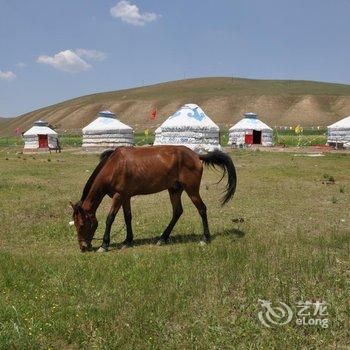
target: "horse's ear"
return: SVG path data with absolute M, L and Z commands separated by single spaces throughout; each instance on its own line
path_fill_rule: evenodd
M 82 206 L 81 208 L 80 202 L 79 202 L 75 204 L 74 203 L 70 201 L 70 203 L 69 201 L 70 205 L 72 208 L 74 212 L 74 213 L 81 212 L 82 210 Z

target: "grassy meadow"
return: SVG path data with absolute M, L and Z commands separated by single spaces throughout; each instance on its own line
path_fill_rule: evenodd
M 82 135 L 72 134 L 60 134 L 59 138 L 60 140 L 60 144 L 62 148 L 81 147 L 82 143 Z M 0 147 L 6 148 L 7 147 L 16 147 L 20 146 L 23 147 L 24 143 L 22 136 L 10 136 L 8 137 L 0 137 Z M 153 144 L 154 136 L 151 131 L 148 136 L 143 133 L 135 133 L 134 136 L 135 141 L 135 145 L 139 146 L 149 144 Z
M 183 196 L 184 214 L 173 231 L 171 244 L 157 247 L 153 241 L 167 225 L 171 216 L 171 206 L 166 192 L 132 199 L 133 225 L 136 242 L 133 248 L 118 250 L 115 245 L 125 238 L 123 218 L 120 211 L 112 229 L 112 248 L 107 254 L 79 253 L 75 230 L 68 225 L 72 215 L 69 201 L 79 200 L 85 182 L 98 162 L 98 156 L 82 154 L 77 152 L 46 155 L 16 155 L 16 147 L 3 148 L 0 155 L 0 349 L 66 349 L 87 348 L 110 349 L 273 349 L 347 348 L 350 342 L 349 330 L 350 184 L 350 155 L 328 154 L 322 157 L 309 157 L 293 154 L 238 150 L 231 153 L 237 169 L 238 185 L 233 201 L 221 208 L 219 202 L 224 184 L 215 184 L 221 176 L 213 170 L 205 169 L 201 192 L 208 209 L 209 223 L 213 237 L 212 244 L 203 247 L 198 244 L 202 230 L 200 218 L 187 196 Z M 262 310 L 258 299 L 271 300 L 276 306 L 280 300 L 296 311 L 297 301 L 327 301 L 329 327 L 296 324 L 294 319 L 289 324 L 267 328 L 259 322 L 258 313 Z M 99 226 L 93 245 L 100 245 L 110 201 L 107 197 L 98 211 Z
M 325 145 L 327 138 L 327 130 L 321 130 L 305 129 L 300 136 L 295 133 L 294 130 L 278 130 L 274 129 L 274 142 L 276 145 L 288 147 L 303 146 Z M 75 134 L 60 134 L 60 143 L 63 148 L 78 147 L 82 146 L 82 136 Z M 151 129 L 148 135 L 138 132 L 134 133 L 135 145 L 140 146 L 154 143 L 154 133 Z M 14 147 L 23 146 L 23 140 L 21 136 L 10 136 L 8 137 L 0 137 L 0 147 Z M 225 131 L 220 134 L 220 143 L 222 146 L 226 146 L 229 139 L 229 135 L 227 131 Z
M 299 147 L 312 146 L 325 145 L 327 141 L 327 129 L 306 129 L 300 134 L 296 134 L 294 130 L 280 130 L 274 129 L 274 141 L 275 145 L 288 147 L 292 147 L 301 146 Z

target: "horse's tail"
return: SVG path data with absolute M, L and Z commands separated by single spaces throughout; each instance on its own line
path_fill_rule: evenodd
M 228 154 L 218 150 L 215 150 L 204 155 L 200 155 L 199 157 L 205 165 L 211 166 L 215 168 L 216 165 L 220 167 L 224 172 L 222 177 L 219 182 L 220 182 L 227 173 L 228 179 L 226 187 L 225 194 L 222 199 L 221 204 L 223 205 L 227 203 L 233 196 L 235 192 L 237 180 L 236 172 L 235 167 L 231 158 Z

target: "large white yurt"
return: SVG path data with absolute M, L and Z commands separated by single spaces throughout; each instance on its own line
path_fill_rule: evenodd
M 34 122 L 33 126 L 27 131 L 23 135 L 24 143 L 24 147 L 23 151 L 28 153 L 29 152 L 39 152 L 44 151 L 42 152 L 58 149 L 59 144 L 58 140 L 58 136 L 57 132 L 52 129 L 48 122 L 40 120 L 35 122 Z
M 327 127 L 328 131 L 327 144 L 330 146 L 338 148 L 350 148 L 350 116 L 347 117 Z
M 234 147 L 239 147 L 243 146 L 252 145 L 273 146 L 273 130 L 267 125 L 261 121 L 255 113 L 245 113 L 243 118 L 229 129 L 229 140 L 228 144 Z
M 115 114 L 107 110 L 100 112 L 95 120 L 82 129 L 83 135 L 83 139 L 82 148 L 88 151 L 100 151 L 108 149 L 113 149 L 120 146 L 134 146 L 134 134 L 132 128 L 118 120 Z
M 162 124 L 155 132 L 155 138 L 154 145 L 184 145 L 199 153 L 207 151 L 212 151 L 216 149 L 221 149 L 219 141 L 219 128 L 204 112 L 197 104 L 186 104 L 179 109 Z

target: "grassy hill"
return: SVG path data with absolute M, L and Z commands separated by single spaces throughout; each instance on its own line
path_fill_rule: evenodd
M 45 119 L 52 124 L 60 131 L 79 132 L 81 128 L 93 120 L 98 112 L 103 109 L 109 109 L 118 114 L 121 121 L 131 125 L 138 131 L 148 128 L 155 128 L 179 107 L 184 104 L 190 102 L 199 104 L 215 122 L 225 129 L 240 119 L 242 114 L 247 111 L 252 111 L 258 113 L 262 119 L 272 126 L 279 125 L 291 125 L 300 124 L 304 126 L 320 125 L 324 126 L 350 114 L 350 85 L 305 81 L 267 80 L 256 80 L 237 78 L 204 78 L 183 80 L 124 90 L 100 93 L 84 96 L 69 100 L 28 113 L 1 123 L 0 134 L 9 134 L 18 127 L 24 130 L 31 126 L 34 120 Z M 155 105 L 158 109 L 158 117 L 156 121 L 149 121 L 149 114 Z

